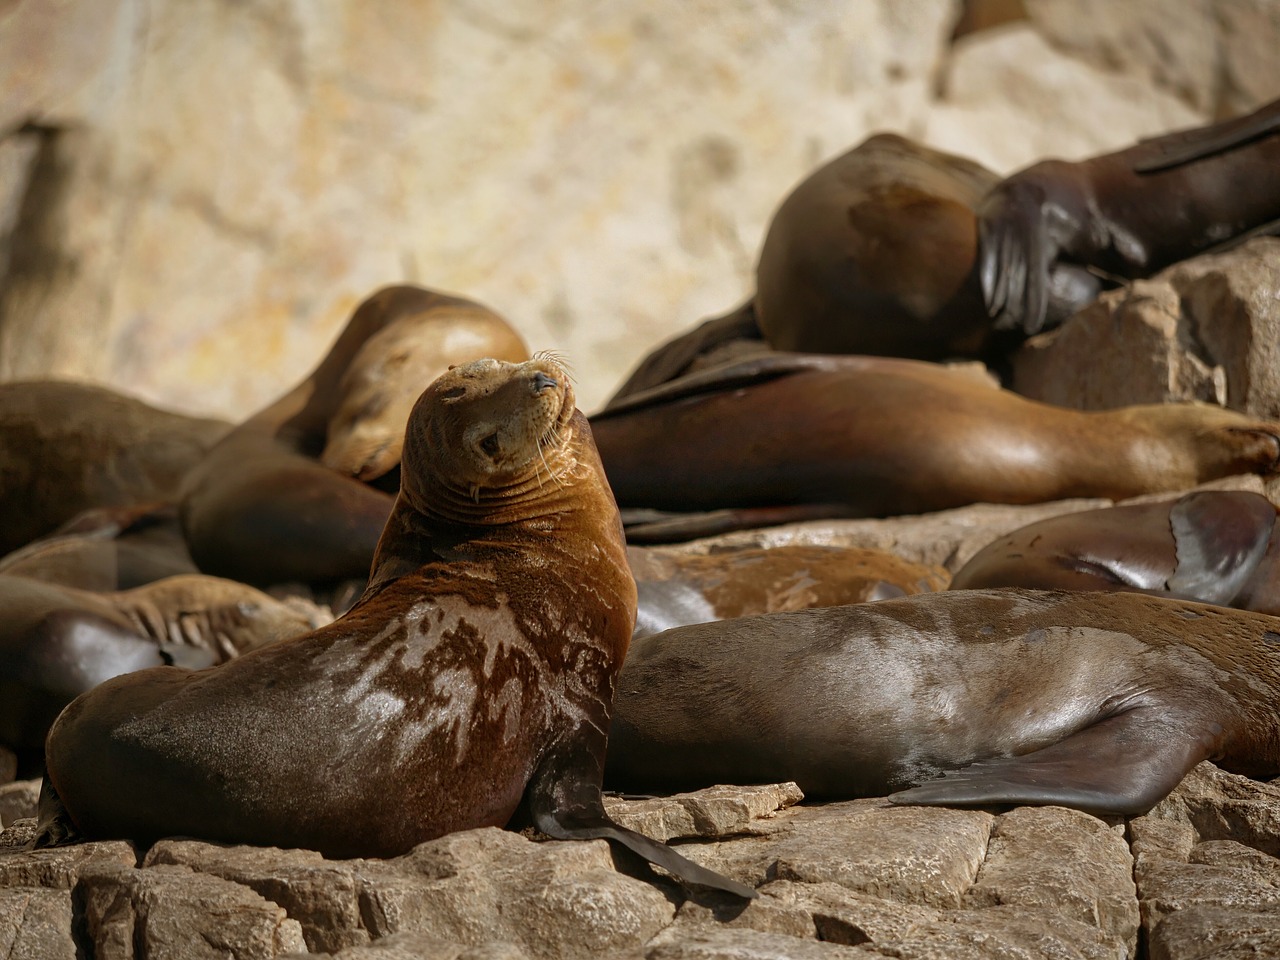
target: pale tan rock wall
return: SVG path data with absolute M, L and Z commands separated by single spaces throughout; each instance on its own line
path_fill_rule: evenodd
M 1084 18 L 1071 0 L 1029 2 L 1032 18 L 948 41 L 960 7 L 954 0 L 861 0 L 857 3 L 535 0 L 489 3 L 478 0 L 0 0 L 0 379 L 52 375 L 94 378 L 187 411 L 239 418 L 282 391 L 315 364 L 355 303 L 382 283 L 410 280 L 479 298 L 511 319 L 533 348 L 557 348 L 573 362 L 584 408 L 594 409 L 648 348 L 708 314 L 726 311 L 750 293 L 757 247 L 773 207 L 807 170 L 877 130 L 897 130 L 1009 170 L 1048 152 L 1078 157 L 1277 95 L 1278 0 L 1104 5 Z

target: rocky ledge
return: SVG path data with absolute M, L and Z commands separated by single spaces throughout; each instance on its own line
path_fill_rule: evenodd
M 678 844 L 684 854 L 758 888 L 761 897 L 747 905 L 718 894 L 686 890 L 602 842 L 549 842 L 493 828 L 462 832 L 422 845 L 397 859 L 332 861 L 310 851 L 218 845 L 174 838 L 141 850 L 126 842 L 100 842 L 48 851 L 27 850 L 35 821 L 19 818 L 0 835 L 0 956 L 46 960 L 236 958 L 240 960 L 333 956 L 348 960 L 523 958 L 646 958 L 650 960 L 877 957 L 1016 960 L 1020 958 L 1189 960 L 1280 954 L 1280 787 L 1235 776 L 1202 763 L 1173 794 L 1143 818 L 1107 820 L 1058 807 L 976 810 L 894 807 L 879 798 L 828 804 L 804 804 L 796 786 L 719 787 L 675 797 L 608 801 L 617 819 Z M 30 787 L 10 784 L 7 796 Z

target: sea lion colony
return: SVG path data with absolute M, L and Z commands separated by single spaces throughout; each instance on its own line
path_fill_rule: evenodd
M 553 838 L 610 838 L 687 881 L 749 896 L 752 892 L 607 819 L 600 802 L 601 783 L 654 791 L 709 782 L 794 779 L 820 797 L 894 793 L 895 803 L 1061 803 L 1109 813 L 1145 810 L 1205 757 L 1254 775 L 1280 772 L 1276 665 L 1274 508 L 1263 499 L 1196 497 L 1150 507 L 1133 524 L 1079 519 L 1052 534 L 1065 546 L 1026 558 L 1009 543 L 970 575 L 992 592 L 935 593 L 946 573 L 892 558 L 812 549 L 673 559 L 632 547 L 632 579 L 617 502 L 657 539 L 813 516 L 877 516 L 957 505 L 1178 491 L 1215 477 L 1280 471 L 1280 425 L 1205 405 L 1166 405 L 1087 414 L 1045 406 L 926 361 L 980 355 L 998 368 L 1013 329 L 1021 336 L 1069 315 L 1115 275 L 1138 276 L 1213 245 L 1274 228 L 1280 213 L 1280 103 L 1248 117 L 1077 164 L 1039 165 L 1002 182 L 976 165 L 891 136 L 878 136 L 819 170 L 783 203 L 764 242 L 754 300 L 654 351 L 589 426 L 555 357 L 533 357 L 510 325 L 480 305 L 413 287 L 389 287 L 366 299 L 312 376 L 239 426 L 176 422 L 160 411 L 86 404 L 72 385 L 6 384 L 0 397 L 12 545 L 2 602 L 22 605 L 29 628 L 5 649 L 6 677 L 46 714 L 7 719 L 29 739 L 49 725 L 48 688 L 91 673 L 97 683 L 62 712 L 48 735 L 39 842 L 121 836 L 144 842 L 177 833 L 232 842 L 306 846 L 337 856 L 390 856 L 447 831 L 523 818 Z M 210 606 L 167 613 L 156 603 L 148 630 L 116 590 L 191 567 L 254 584 L 304 583 L 323 593 L 353 579 L 360 599 L 330 626 L 295 623 L 243 642 L 215 641 L 230 662 L 194 671 L 168 651 L 184 617 L 208 624 Z M 1193 189 L 1198 220 L 1180 237 L 1155 215 L 1160 196 Z M 58 433 L 43 420 L 36 394 L 75 409 L 78 427 Z M 1258 185 L 1249 204 L 1223 198 L 1215 184 L 1243 177 Z M 1096 589 L 1128 589 L 1099 601 L 1027 588 Z M 1119 271 L 1106 237 L 1134 237 Z M 29 669 L 43 643 L 71 652 Z M 1026 202 L 1046 192 L 1072 216 Z M 100 510 L 33 545 L 84 508 Z M 162 435 L 154 454 L 138 438 Z

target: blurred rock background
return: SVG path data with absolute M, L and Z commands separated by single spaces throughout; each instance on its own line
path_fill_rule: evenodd
M 381 284 L 407 280 L 477 298 L 511 319 L 534 349 L 555 348 L 572 360 L 584 409 L 593 410 L 650 347 L 708 315 L 728 310 L 750 294 L 757 247 L 774 206 L 809 169 L 878 130 L 894 130 L 1009 172 L 1045 154 L 1081 158 L 1155 133 L 1248 110 L 1280 92 L 1280 0 L 850 0 L 846 2 L 647 0 L 0 0 L 0 378 L 75 377 L 107 383 L 178 410 L 239 418 L 275 397 L 316 363 L 356 302 Z

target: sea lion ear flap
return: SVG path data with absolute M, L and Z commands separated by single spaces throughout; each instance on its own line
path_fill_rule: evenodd
M 1184 496 L 1170 509 L 1169 518 L 1174 539 L 1177 564 L 1173 575 L 1168 579 L 1168 588 L 1176 594 L 1206 602 L 1227 605 L 1233 600 L 1250 578 L 1267 550 L 1276 518 L 1275 508 L 1260 495 L 1238 492 L 1207 491 Z
M 526 803 L 535 827 L 551 838 L 569 840 L 606 839 L 620 844 L 649 862 L 663 868 L 685 883 L 727 892 L 745 899 L 755 899 L 758 895 L 754 889 L 697 864 L 678 854 L 669 846 L 615 823 L 604 812 L 600 787 L 584 780 L 576 780 L 564 769 L 544 761 L 532 779 L 526 793 Z

